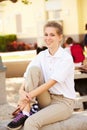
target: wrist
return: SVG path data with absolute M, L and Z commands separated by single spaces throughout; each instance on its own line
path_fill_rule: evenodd
M 27 97 L 30 101 L 33 100 L 29 92 L 26 96 L 27 96 Z
M 28 97 L 30 102 L 35 103 L 37 102 L 31 97 L 30 93 L 29 92 Z

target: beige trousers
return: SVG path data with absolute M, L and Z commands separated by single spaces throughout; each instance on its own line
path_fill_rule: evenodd
M 68 118 L 72 115 L 74 103 L 74 101 L 70 99 L 66 98 L 62 95 L 57 95 L 51 94 L 47 91 L 37 97 L 37 99 L 39 103 L 39 105 L 41 109 L 40 111 L 34 114 L 28 118 L 25 122 L 24 126 L 24 130 L 39 130 L 42 126 L 47 125 L 51 123 L 53 123 L 64 120 Z M 26 80 L 26 91 L 32 91 L 30 90 L 34 89 L 39 86 L 39 85 L 44 83 L 44 80 L 43 75 L 40 69 L 39 68 L 34 66 L 35 67 L 31 67 L 29 71 L 28 78 Z

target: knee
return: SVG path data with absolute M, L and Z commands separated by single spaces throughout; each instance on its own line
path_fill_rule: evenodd
M 30 119 L 29 118 L 25 121 L 24 126 L 24 130 L 28 130 L 30 125 Z
M 31 66 L 29 69 L 30 74 L 31 73 L 35 73 L 34 74 L 38 72 L 41 72 L 41 69 L 39 67 L 35 66 Z
M 38 128 L 39 127 L 37 122 L 31 117 L 33 116 L 30 116 L 25 122 L 24 126 L 24 130 L 32 130 L 32 128 L 35 129 L 33 128 Z
M 29 69 L 30 71 L 35 70 L 39 70 L 41 69 L 37 66 L 31 66 Z
M 29 68 L 29 72 L 31 76 L 33 76 L 37 77 L 42 80 L 43 78 L 44 80 L 42 71 L 39 67 L 35 66 L 33 66 Z

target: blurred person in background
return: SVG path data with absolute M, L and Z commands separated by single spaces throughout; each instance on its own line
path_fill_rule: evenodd
M 71 54 L 73 58 L 73 60 L 75 64 L 75 66 L 79 66 L 82 65 L 85 59 L 85 58 L 82 46 L 78 43 L 75 42 L 72 37 L 68 37 L 65 42 L 64 45 L 65 50 Z

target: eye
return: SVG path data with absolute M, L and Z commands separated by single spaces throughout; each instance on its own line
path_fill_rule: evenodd
M 55 36 L 55 34 L 51 33 L 50 36 Z
M 44 36 L 48 36 L 47 32 L 46 34 L 45 32 Z
M 49 36 L 53 36 L 52 37 L 56 35 L 52 33 L 50 33 Z M 44 36 L 48 36 L 47 32 L 46 34 L 45 32 Z

